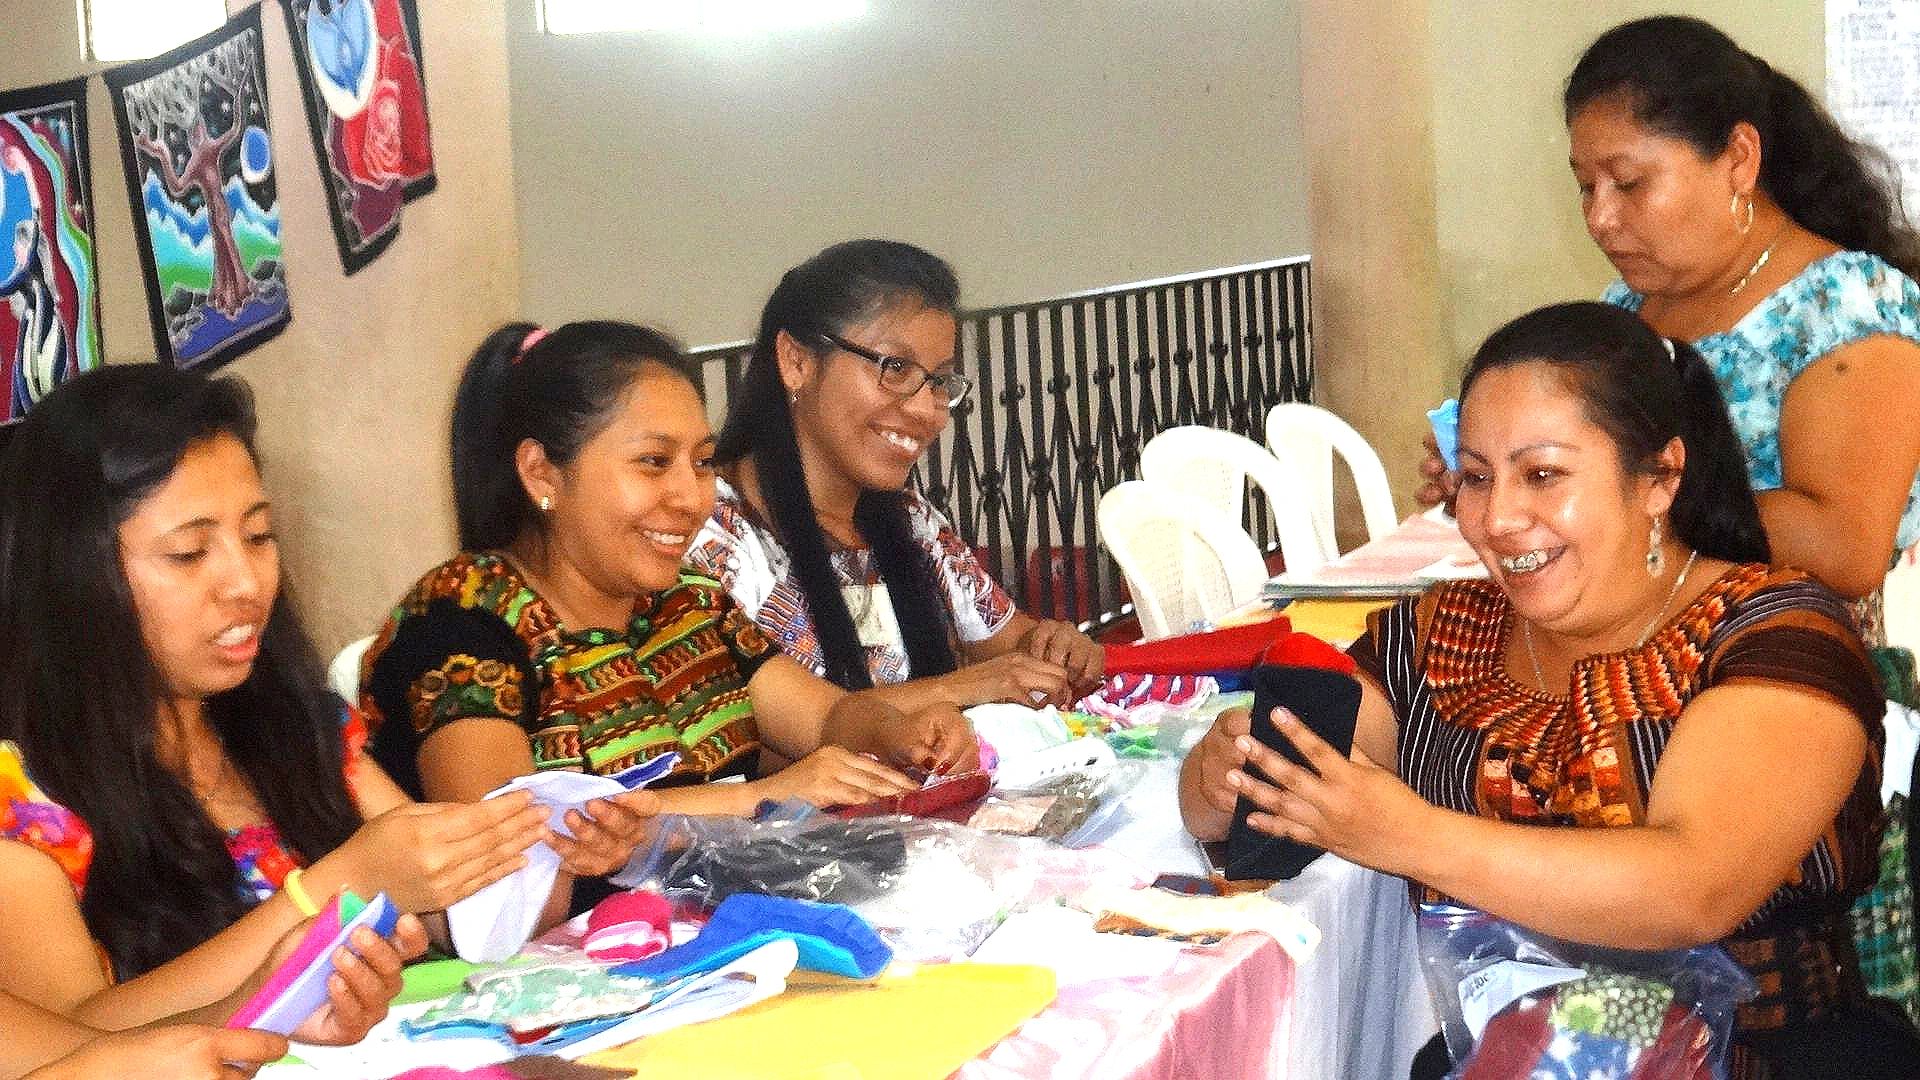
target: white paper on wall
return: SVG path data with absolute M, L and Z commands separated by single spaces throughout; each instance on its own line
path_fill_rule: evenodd
M 1910 215 L 1920 218 L 1920 0 L 1826 0 L 1826 104 L 1849 134 L 1886 150 L 1901 172 L 1903 201 Z

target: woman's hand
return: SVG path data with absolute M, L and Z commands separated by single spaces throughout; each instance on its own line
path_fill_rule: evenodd
M 1104 677 L 1104 649 L 1074 625 L 1063 621 L 1041 619 L 1026 632 L 1017 646 L 1019 652 L 1058 666 L 1064 670 L 1072 693 L 1070 697 L 1052 699 L 1055 704 L 1065 705 L 1098 689 Z
M 1063 704 L 1076 699 L 1068 670 L 1059 664 L 1018 651 L 1012 651 L 985 661 L 965 666 L 946 677 L 958 705 L 964 707 L 985 703 L 1006 702 L 1032 707 L 1048 703 Z
M 1415 494 L 1416 501 L 1425 508 L 1445 502 L 1451 504 L 1457 489 L 1457 475 L 1447 467 L 1440 455 L 1436 437 L 1430 430 L 1423 439 L 1425 454 L 1418 470 L 1425 481 Z
M 571 838 L 555 833 L 546 842 L 562 858 L 562 869 L 576 877 L 598 877 L 613 873 L 628 865 L 635 848 L 651 839 L 651 825 L 661 806 L 657 794 L 641 790 L 585 803 L 584 811 L 568 811 L 563 820 L 572 834 Z
M 1227 709 L 1219 714 L 1208 731 L 1189 753 L 1198 793 L 1208 808 L 1230 817 L 1234 813 L 1240 791 L 1231 783 L 1230 776 L 1245 767 L 1247 755 L 1238 745 L 1238 740 L 1250 737 L 1250 711 L 1244 708 Z
M 792 765 L 758 783 L 764 797 L 781 800 L 797 797 L 817 807 L 856 805 L 916 790 L 920 787 L 904 774 L 874 759 L 830 744 L 808 754 Z
M 351 1045 L 357 1043 L 387 1015 L 389 1002 L 401 991 L 403 964 L 425 953 L 428 936 L 418 917 L 402 914 L 390 937 L 383 938 L 366 928 L 360 928 L 334 956 L 334 973 L 328 977 L 328 1002 L 306 1020 L 292 1033 L 295 1040 L 316 1045 Z M 262 972 L 269 975 L 296 948 L 307 925 L 303 923 L 278 946 Z
M 384 891 L 402 912 L 440 911 L 526 865 L 525 851 L 548 837 L 546 808 L 532 804 L 530 792 L 519 791 L 494 799 L 462 804 L 406 804 L 369 819 L 342 847 L 315 866 L 343 876 L 345 883 L 368 895 Z
M 1236 794 L 1246 796 L 1258 810 L 1247 818 L 1249 826 L 1264 833 L 1313 845 L 1379 871 L 1402 874 L 1422 840 L 1424 819 L 1434 808 L 1394 775 L 1358 754 L 1351 761 L 1302 725 L 1290 711 L 1279 707 L 1273 711 L 1274 727 L 1297 748 L 1312 768 L 1300 767 L 1246 734 L 1235 737 L 1234 744 L 1246 759 L 1246 766 L 1227 773 L 1227 781 Z
M 104 1076 L 122 1080 L 238 1080 L 251 1076 L 261 1066 L 287 1054 L 288 1040 L 276 1034 L 249 1029 L 230 1029 L 194 1024 L 102 1035 L 77 1052 L 28 1075 L 27 1080 L 93 1080 Z
M 979 756 L 977 739 L 969 721 L 959 709 L 949 704 L 934 704 L 902 715 L 898 721 L 884 727 L 880 733 L 887 759 L 898 765 L 922 768 L 933 773 L 973 771 L 978 766 Z

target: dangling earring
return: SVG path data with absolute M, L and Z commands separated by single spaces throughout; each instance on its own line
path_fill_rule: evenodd
M 545 512 L 551 511 L 552 506 L 552 501 L 550 496 L 541 496 L 537 504 L 540 511 Z
M 1742 193 L 1736 192 L 1732 196 L 1730 203 L 1730 215 L 1739 223 L 1738 230 L 1742 236 L 1750 232 L 1754 223 L 1755 211 L 1754 201 L 1751 195 L 1747 195 L 1747 200 L 1744 221 L 1741 221 L 1740 202 Z
M 1657 579 L 1663 575 L 1665 563 L 1663 544 L 1663 528 L 1659 518 L 1654 518 L 1650 530 L 1648 551 L 1646 557 L 1646 568 L 1649 576 Z
M 789 392 L 789 402 L 790 408 L 795 405 L 797 405 L 798 397 L 797 389 Z

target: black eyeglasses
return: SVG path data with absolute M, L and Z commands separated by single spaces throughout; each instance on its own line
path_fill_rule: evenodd
M 912 398 L 924 387 L 933 387 L 936 399 L 952 410 L 965 399 L 973 387 L 973 381 L 957 372 L 934 373 L 909 358 L 884 354 L 849 341 L 834 334 L 822 332 L 818 335 L 824 342 L 862 358 L 877 367 L 879 387 L 903 398 Z

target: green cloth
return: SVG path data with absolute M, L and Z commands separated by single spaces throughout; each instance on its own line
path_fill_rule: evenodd
M 479 969 L 479 965 L 456 959 L 437 959 L 409 966 L 403 970 L 403 987 L 391 1004 L 398 1006 L 440 999 L 449 996 L 462 988 L 468 975 Z

